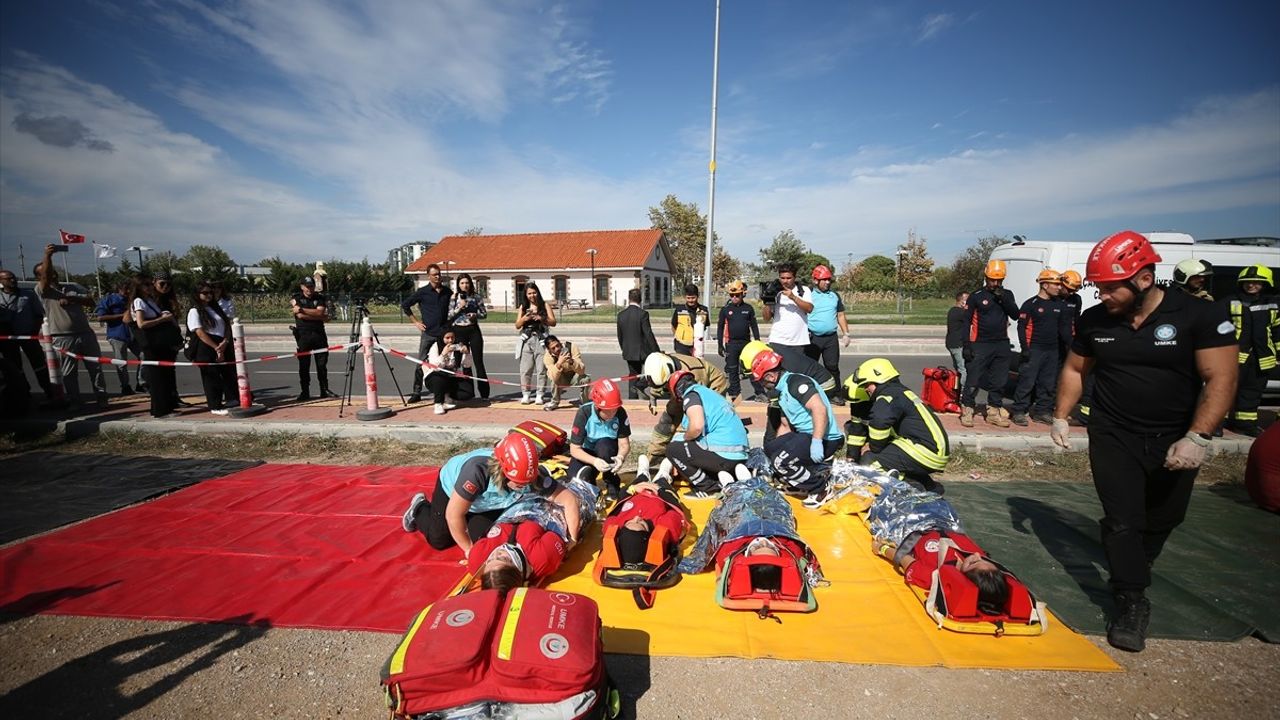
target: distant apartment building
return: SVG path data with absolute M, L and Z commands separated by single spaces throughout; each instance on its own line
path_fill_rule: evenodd
M 435 243 L 423 241 L 404 244 L 389 251 L 387 261 L 388 265 L 396 272 L 402 272 L 431 248 Z

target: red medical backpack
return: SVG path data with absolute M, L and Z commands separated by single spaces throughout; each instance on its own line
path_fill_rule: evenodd
M 448 597 L 426 608 L 416 617 L 381 672 L 387 702 L 394 718 L 413 718 L 428 714 L 488 705 L 491 716 L 516 717 L 600 718 L 616 712 L 616 697 L 605 672 L 600 620 L 596 603 L 583 595 L 519 587 L 504 596 L 495 590 L 484 590 Z
M 958 373 L 952 369 L 941 367 L 925 368 L 922 372 L 924 378 L 921 396 L 924 403 L 932 410 L 937 413 L 960 413 L 959 400 L 960 390 L 958 386 Z

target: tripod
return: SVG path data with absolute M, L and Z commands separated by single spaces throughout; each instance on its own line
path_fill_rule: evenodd
M 344 407 L 352 404 L 351 400 L 353 383 L 352 376 L 355 364 L 355 359 L 360 346 L 348 348 L 345 373 L 344 390 L 341 397 L 338 416 L 343 417 Z M 352 322 L 348 342 L 360 342 L 360 329 L 362 319 L 369 317 L 369 311 L 364 301 L 357 301 L 354 305 L 352 315 Z M 407 406 L 403 393 L 398 383 L 393 366 L 385 352 L 379 348 L 377 352 L 383 357 L 403 406 Z M 380 337 L 375 329 L 373 335 L 375 343 L 380 345 Z

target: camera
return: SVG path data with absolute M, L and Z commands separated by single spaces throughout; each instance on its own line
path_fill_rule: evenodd
M 62 252 L 69 252 L 69 246 L 65 245 L 54 245 L 51 251 L 55 253 Z
M 781 281 L 775 278 L 764 286 L 761 292 L 761 301 L 765 304 L 775 304 L 779 295 L 781 294 L 783 289 Z

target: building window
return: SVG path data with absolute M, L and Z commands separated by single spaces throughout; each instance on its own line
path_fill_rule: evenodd
M 513 277 L 513 286 L 514 290 L 513 301 L 513 306 L 519 306 L 525 293 L 525 288 L 526 284 L 529 280 L 527 276 L 520 275 Z
M 489 277 L 485 276 L 477 276 L 473 278 L 474 288 L 475 292 L 482 298 L 491 301 L 489 293 Z
M 554 299 L 559 303 L 567 302 L 568 298 L 568 276 L 562 275 L 553 276 L 554 295 Z
M 649 306 L 651 303 L 651 290 L 650 277 L 647 275 L 643 275 L 641 281 L 644 297 L 644 305 Z
M 597 275 L 595 278 L 595 302 L 607 302 L 609 299 L 609 294 L 610 276 L 604 275 Z

